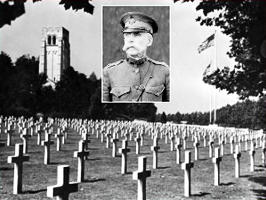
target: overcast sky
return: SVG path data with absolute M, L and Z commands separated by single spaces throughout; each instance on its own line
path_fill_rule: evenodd
M 174 113 L 178 112 L 187 113 L 198 111 L 204 112 L 210 109 L 210 86 L 206 84 L 202 81 L 204 71 L 214 57 L 214 47 L 211 47 L 199 54 L 197 50 L 199 45 L 214 32 L 214 27 L 209 27 L 201 26 L 195 20 L 201 13 L 194 10 L 198 2 L 188 3 L 173 3 L 173 0 L 149 0 L 145 1 L 141 0 L 120 0 L 94 0 L 91 2 L 95 7 L 94 14 L 91 15 L 82 11 L 65 10 L 63 6 L 59 4 L 59 0 L 44 0 L 33 4 L 31 0 L 26 3 L 26 14 L 13 21 L 11 26 L 5 25 L 0 31 L 0 50 L 5 52 L 11 56 L 14 61 L 24 54 L 29 54 L 32 56 L 39 56 L 41 43 L 41 31 L 42 27 L 51 26 L 62 26 L 69 30 L 70 34 L 71 64 L 76 70 L 89 76 L 93 71 L 99 79 L 101 75 L 101 13 L 102 5 L 169 5 L 171 9 L 171 38 L 170 42 L 171 50 L 170 62 L 171 78 L 171 103 L 156 103 L 159 112 Z M 224 66 L 233 67 L 234 61 L 226 55 L 230 44 L 230 38 L 223 34 L 217 29 L 217 67 L 223 68 Z M 228 104 L 232 105 L 238 101 L 237 95 L 227 95 L 227 91 L 220 91 L 216 90 L 217 100 L 217 109 Z

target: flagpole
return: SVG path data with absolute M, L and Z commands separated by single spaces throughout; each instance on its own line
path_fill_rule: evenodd
M 207 73 L 207 69 L 211 69 L 210 70 L 212 73 L 214 69 L 216 70 L 216 38 L 215 39 L 216 29 L 214 33 L 204 41 L 198 48 L 198 52 L 200 53 L 206 49 L 211 46 L 215 46 L 214 55 L 214 65 L 213 67 L 212 62 L 206 69 L 204 73 L 205 74 L 204 77 Z M 212 120 L 212 110 L 213 98 L 212 100 L 213 95 L 212 92 L 213 88 L 210 84 L 210 120 L 210 124 L 215 123 L 216 121 L 216 99 L 215 97 L 214 106 L 214 120 Z M 216 94 L 215 92 L 215 96 L 216 98 Z
M 216 30 L 215 28 L 214 35 L 214 70 L 217 70 L 217 56 L 216 58 L 217 48 L 216 50 L 217 46 L 216 36 L 217 38 L 216 34 Z M 213 124 L 217 123 L 216 122 L 216 102 L 217 104 L 216 100 L 217 96 L 216 95 L 216 90 L 214 87 L 214 119 Z
M 210 112 L 209 119 L 211 125 L 212 123 L 212 87 L 210 84 Z M 212 71 L 212 67 L 211 65 L 211 69 Z

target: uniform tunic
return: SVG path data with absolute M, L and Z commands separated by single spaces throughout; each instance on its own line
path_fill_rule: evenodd
M 112 63 L 106 66 L 103 71 L 103 86 L 102 93 L 103 101 L 107 101 L 118 102 L 116 101 L 128 102 L 145 101 L 143 102 L 169 101 L 169 93 L 170 89 L 169 78 L 169 67 L 164 63 L 155 61 L 149 58 L 145 58 L 142 62 L 132 62 L 128 59 L 120 60 L 114 63 Z M 143 87 L 145 77 L 150 74 L 151 74 L 145 87 Z M 152 71 L 152 73 L 149 72 Z

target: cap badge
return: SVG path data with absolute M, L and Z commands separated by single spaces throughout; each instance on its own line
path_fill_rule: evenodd
M 137 21 L 136 20 L 132 18 L 127 22 L 131 25 L 133 24 Z

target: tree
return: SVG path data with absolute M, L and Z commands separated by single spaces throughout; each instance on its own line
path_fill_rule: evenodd
M 254 124 L 254 128 L 258 129 L 259 128 L 263 128 L 265 131 L 266 127 L 266 96 L 263 96 L 263 97 L 259 99 L 256 103 L 256 104 L 254 112 L 254 118 L 253 120 Z
M 1 70 L 0 77 L 0 108 L 1 114 L 8 115 L 32 115 L 38 111 L 36 110 L 40 110 L 41 100 L 44 98 L 39 98 L 42 90 L 42 86 L 46 81 L 46 76 L 42 74 L 40 76 L 38 73 L 38 69 L 39 61 L 35 57 L 31 57 L 28 55 L 24 55 L 18 58 L 13 65 L 11 58 L 5 53 L 3 51 L 0 55 L 0 66 Z
M 28 55 L 23 55 L 16 60 L 15 65 L 15 71 L 13 75 L 12 82 L 12 86 L 11 90 L 13 90 L 16 94 L 10 100 L 17 103 L 17 105 L 22 106 L 20 107 L 27 109 L 31 114 L 36 108 L 36 104 L 37 102 L 35 100 L 36 85 L 39 80 L 38 79 L 39 73 L 38 75 L 38 70 L 39 62 L 35 57 L 31 57 Z
M 55 89 L 56 95 L 55 108 L 55 112 L 59 113 L 63 116 L 76 117 L 88 117 L 89 113 L 89 109 L 91 101 L 92 96 L 95 91 L 97 84 L 97 79 L 95 75 L 91 75 L 89 79 L 83 74 L 75 71 L 73 67 L 68 67 L 63 73 L 60 81 L 56 83 L 56 87 Z
M 206 76 L 203 78 L 204 82 L 215 86 L 220 89 L 226 90 L 229 93 L 235 93 L 239 95 L 242 100 L 251 96 L 261 96 L 265 93 L 266 81 L 265 55 L 266 23 L 266 1 L 253 1 L 249 0 L 233 1 L 216 1 L 204 0 L 197 6 L 196 10 L 202 10 L 205 17 L 199 17 L 196 19 L 201 25 L 212 26 L 216 26 L 221 28 L 222 32 L 231 37 L 231 42 L 230 51 L 227 53 L 230 57 L 235 59 L 236 63 L 233 70 L 230 70 L 228 66 L 222 69 L 218 69 L 211 74 Z M 183 0 L 183 2 L 193 1 L 195 0 Z M 213 12 L 219 12 L 214 17 Z
M 10 97 L 9 92 L 11 88 L 10 82 L 10 78 L 14 70 L 14 67 L 11 59 L 10 56 L 3 52 L 1 52 L 0 57 L 0 97 L 0 111 L 3 113 L 5 113 L 7 109 L 8 105 L 9 97 Z
M 12 21 L 21 16 L 25 13 L 25 4 L 27 0 L 6 0 L 8 1 L 3 1 L 5 2 L 0 1 L 0 28 L 7 24 L 10 25 Z M 61 0 L 59 4 L 64 6 L 66 10 L 67 10 L 71 8 L 76 11 L 79 10 L 83 9 L 83 11 L 88 13 L 93 14 L 94 8 L 94 7 L 89 1 L 91 0 Z M 41 0 L 33 0 L 34 3 L 38 1 L 43 1 Z
M 161 120 L 160 118 L 161 123 L 166 123 L 167 122 L 167 118 L 165 112 L 163 112 L 161 116 Z
M 105 107 L 101 102 L 101 89 L 100 84 L 99 84 L 91 98 L 91 103 L 89 109 L 89 117 L 92 119 L 105 119 Z

